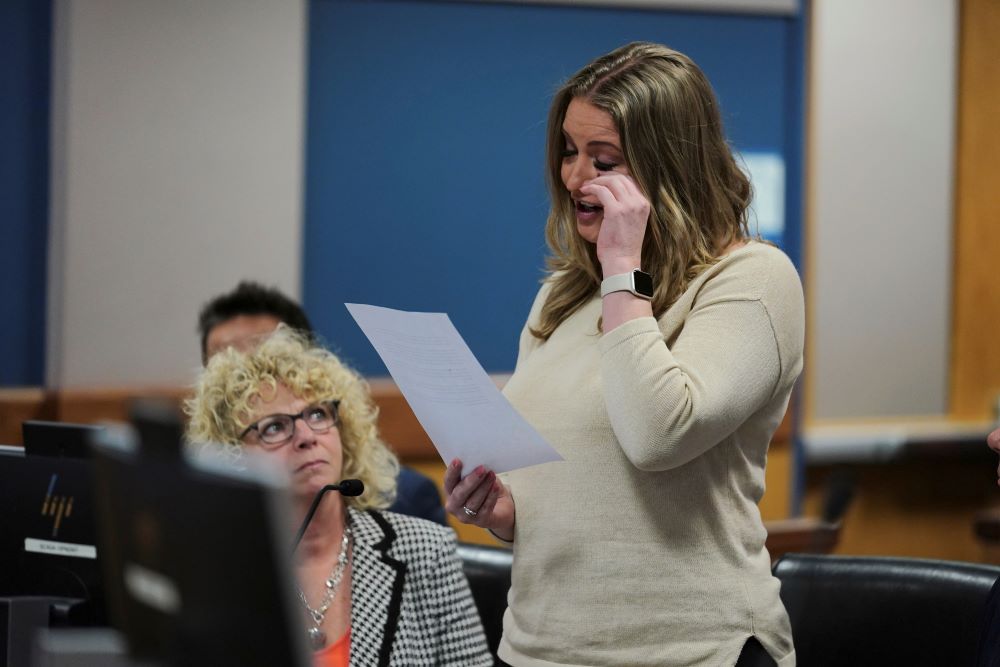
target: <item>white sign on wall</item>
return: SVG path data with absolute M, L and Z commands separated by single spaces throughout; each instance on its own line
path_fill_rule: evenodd
M 780 242 L 785 228 L 785 167 L 783 158 L 780 154 L 764 152 L 748 152 L 741 155 L 744 169 L 751 181 L 754 191 L 750 215 L 750 232 L 757 231 L 763 237 L 774 242 Z

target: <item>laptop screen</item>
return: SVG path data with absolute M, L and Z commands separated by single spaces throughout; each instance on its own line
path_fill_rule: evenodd
M 58 422 L 26 420 L 22 424 L 22 436 L 25 452 L 30 456 L 50 456 L 76 458 L 90 458 L 90 440 L 93 435 L 101 430 L 101 426 Z
M 107 623 L 97 542 L 91 463 L 84 459 L 26 456 L 20 448 L 0 447 L 0 551 L 0 559 L 5 565 L 0 571 L 0 595 L 39 595 L 80 599 L 84 602 L 72 609 L 68 622 L 74 625 L 101 625 Z

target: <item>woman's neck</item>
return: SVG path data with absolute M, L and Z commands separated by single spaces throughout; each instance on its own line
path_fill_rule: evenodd
M 344 502 L 338 492 L 330 491 L 325 494 L 311 520 L 297 548 L 297 554 L 300 561 L 305 562 L 318 558 L 328 558 L 331 552 L 336 552 L 342 539 L 346 520 L 346 510 Z M 309 497 L 299 504 L 298 516 L 303 520 L 313 499 Z
M 727 244 L 719 244 L 723 246 L 721 251 L 718 255 L 719 258 L 723 257 L 743 247 L 748 244 L 748 240 L 744 239 L 736 239 Z

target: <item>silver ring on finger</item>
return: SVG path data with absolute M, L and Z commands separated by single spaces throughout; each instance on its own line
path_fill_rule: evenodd
M 462 508 L 466 515 L 470 517 L 474 517 L 477 516 L 478 512 L 467 507 L 468 506 L 463 506 Z

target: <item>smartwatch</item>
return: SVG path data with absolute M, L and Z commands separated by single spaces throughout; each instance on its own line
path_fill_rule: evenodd
M 638 297 L 648 300 L 652 300 L 654 289 L 653 280 L 651 275 L 637 268 L 630 272 L 606 277 L 601 284 L 601 296 L 603 297 L 612 292 L 627 291 Z

